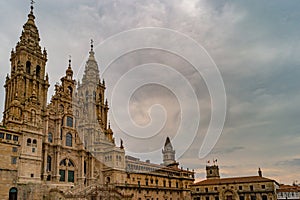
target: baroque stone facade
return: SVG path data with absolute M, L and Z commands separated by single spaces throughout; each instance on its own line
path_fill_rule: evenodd
M 142 161 L 125 155 L 125 150 L 122 141 L 120 147 L 115 146 L 113 132 L 108 122 L 108 103 L 105 99 L 105 81 L 100 79 L 99 71 L 92 44 L 81 82 L 76 82 L 73 78 L 73 72 L 70 58 L 65 74 L 61 79 L 60 84 L 55 84 L 55 91 L 48 105 L 47 100 L 49 81 L 48 74 L 46 73 L 47 51 L 40 46 L 40 37 L 35 21 L 32 5 L 26 24 L 24 24 L 20 39 L 15 47 L 11 52 L 11 70 L 5 81 L 5 102 L 2 122 L 0 128 L 0 193 L 1 199 L 104 199 L 168 199 L 172 200 L 191 199 L 190 185 L 194 182 L 194 171 L 180 169 L 175 159 L 175 151 L 172 146 L 171 141 L 168 137 L 163 152 L 163 159 L 164 163 L 160 165 Z

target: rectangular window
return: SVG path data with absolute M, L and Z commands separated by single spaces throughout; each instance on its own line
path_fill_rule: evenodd
M 217 196 L 216 195 L 215 200 L 219 200 L 219 197 Z
M 205 188 L 205 192 L 208 192 L 208 188 Z
M 252 195 L 251 198 L 251 200 L 256 200 L 256 196 Z
M 0 134 L 0 138 L 3 139 L 4 139 L 4 133 L 1 132 Z
M 263 188 L 261 189 L 265 189 L 265 185 L 260 186 Z
M 17 152 L 17 147 L 12 147 L 12 152 Z
M 17 162 L 17 157 L 12 157 L 11 160 L 11 164 L 16 164 Z
M 74 184 L 74 171 L 69 170 L 68 173 L 68 182 L 73 182 Z
M 210 199 L 207 195 L 206 200 L 210 200 Z
M 239 196 L 239 199 L 241 200 L 245 200 L 244 196 Z
M 219 189 L 216 187 L 214 187 L 214 190 L 217 191 Z
M 60 178 L 60 182 L 64 182 L 65 180 L 65 170 L 59 170 Z
M 253 185 L 250 185 L 250 190 L 253 191 Z
M 68 116 L 67 117 L 67 126 L 69 127 L 73 127 L 73 118 Z
M 242 190 L 242 186 L 239 186 L 239 190 Z
M 13 141 L 18 141 L 18 136 L 13 135 Z
M 11 140 L 12 135 L 10 134 L 6 134 L 6 138 L 7 140 Z

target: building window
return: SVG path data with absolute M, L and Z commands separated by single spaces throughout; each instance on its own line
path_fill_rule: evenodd
M 27 146 L 30 146 L 31 144 L 31 139 L 29 137 L 27 140 Z
M 263 195 L 262 198 L 262 200 L 267 200 L 268 199 L 266 195 Z M 294 196 L 293 194 L 292 196 Z
M 17 150 L 17 147 L 12 147 L 12 152 L 17 152 L 18 148 Z
M 66 139 L 66 146 L 72 147 L 72 134 L 68 133 L 67 132 Z
M 210 200 L 209 196 L 206 196 L 206 200 Z
M 11 164 L 16 164 L 17 162 L 17 157 L 12 157 L 11 160 Z
M 244 188 L 241 186 L 239 186 L 239 190 L 242 190 Z
M 49 132 L 48 135 L 48 142 L 51 143 L 53 142 L 53 136 L 51 132 Z
M 264 189 L 265 189 L 265 185 L 262 185 L 261 188 Z
M 13 135 L 15 136 L 13 136 L 13 141 L 18 141 L 18 136 Z
M 70 96 L 71 98 L 73 94 L 73 90 L 71 86 L 68 87 L 68 92 Z
M 52 160 L 51 156 L 48 155 L 47 158 L 47 170 L 48 172 L 51 171 L 51 166 Z
M 6 140 L 11 140 L 12 135 L 10 134 L 6 134 Z
M 18 192 L 17 188 L 14 187 L 10 189 L 9 192 L 9 200 L 16 200 L 19 198 L 17 196 Z
M 32 148 L 32 152 L 34 153 L 35 152 L 35 148 Z
M 39 78 L 40 78 L 40 74 L 41 68 L 39 65 L 37 65 L 36 70 L 36 77 Z
M 0 138 L 4 139 L 4 133 L 1 132 L 0 134 Z
M 252 195 L 251 198 L 251 200 L 256 200 L 256 196 Z
M 74 171 L 70 170 L 68 172 L 68 182 L 74 182 Z
M 226 198 L 226 200 L 233 200 L 233 196 L 231 195 L 227 195 Z
M 30 71 L 31 63 L 32 62 L 28 61 L 26 63 L 26 73 L 30 74 Z
M 171 182 L 170 180 L 169 183 L 169 187 L 172 187 Z
M 205 192 L 208 192 L 208 188 L 205 188 Z
M 245 200 L 244 196 L 239 196 L 239 199 L 241 200 Z
M 219 197 L 217 196 L 216 195 L 215 200 L 219 200 Z
M 214 187 L 214 189 L 216 192 L 218 188 L 216 187 Z
M 148 186 L 148 179 L 145 179 L 145 185 Z
M 37 140 L 35 139 L 33 139 L 32 144 L 36 146 L 37 144 Z
M 69 127 L 73 127 L 73 118 L 69 116 L 67 116 L 67 126 Z
M 32 179 L 34 176 L 34 174 L 31 174 Z
M 163 180 L 163 187 L 166 187 L 166 182 L 167 181 Z
M 60 182 L 64 182 L 65 180 L 65 170 L 60 169 L 59 171 L 60 177 Z
M 75 165 L 74 165 L 73 161 L 72 161 L 68 159 L 63 159 L 60 163 L 60 170 L 59 172 L 61 176 L 60 179 L 61 182 L 66 182 L 64 181 L 70 182 L 74 182 L 75 178 L 75 174 L 74 173 L 75 169 Z
M 253 191 L 253 185 L 250 185 L 250 190 Z
M 180 187 L 179 186 L 178 182 L 176 182 L 176 188 Z

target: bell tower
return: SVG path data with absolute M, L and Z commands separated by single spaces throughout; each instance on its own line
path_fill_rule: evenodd
M 167 137 L 165 143 L 163 151 L 162 149 L 163 159 L 163 165 L 168 166 L 170 165 L 177 164 L 178 167 L 178 165 L 175 159 L 175 150 L 174 150 L 170 140 L 169 137 Z
M 98 66 L 97 62 L 95 58 L 95 53 L 93 47 L 93 40 L 91 40 L 91 48 L 89 52 L 89 56 L 85 66 L 82 82 L 78 84 L 78 96 L 81 101 L 83 109 L 83 114 L 80 119 L 79 128 L 84 134 L 84 142 L 85 146 L 89 149 L 94 143 L 97 136 L 101 137 L 101 139 L 109 141 L 110 143 L 114 143 L 112 136 L 112 132 L 108 125 L 108 111 L 109 109 L 107 100 L 105 100 L 105 88 L 106 90 L 104 79 L 101 83 Z
M 39 46 L 40 39 L 38 30 L 35 24 L 35 17 L 33 13 L 33 5 L 31 5 L 31 9 L 26 23 L 24 24 L 20 39 L 17 43 L 15 48 L 11 52 L 10 60 L 11 66 L 11 74 L 6 76 L 5 87 L 5 106 L 3 118 L 3 125 L 10 128 L 20 128 L 24 126 L 35 129 L 40 132 L 42 125 L 42 119 L 46 108 L 48 87 L 49 88 L 48 75 L 45 75 L 45 68 L 47 60 L 47 53 L 45 49 L 42 51 L 40 44 Z
M 218 165 L 214 165 L 216 164 L 210 166 L 206 166 L 206 178 L 209 179 L 219 179 L 220 177 L 219 173 L 219 169 Z
M 11 70 L 10 75 L 7 75 L 4 87 L 5 87 L 5 103 L 3 117 L 3 125 L 8 129 L 17 131 L 21 134 L 20 141 L 20 146 L 21 146 L 17 163 L 18 167 L 18 183 L 38 182 L 40 181 L 42 161 L 42 144 L 43 138 L 46 128 L 45 117 L 46 119 L 47 94 L 49 86 L 48 75 L 45 74 L 45 68 L 47 60 L 47 53 L 45 49 L 43 51 L 39 43 L 40 41 L 39 33 L 35 21 L 35 17 L 33 13 L 33 2 L 32 0 L 30 12 L 27 20 L 23 27 L 20 38 L 15 47 L 12 49 L 10 57 Z

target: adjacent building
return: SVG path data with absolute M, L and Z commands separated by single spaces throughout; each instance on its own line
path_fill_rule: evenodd
M 300 187 L 297 185 L 280 185 L 279 189 L 277 189 L 277 199 L 280 200 L 299 200 L 300 198 Z
M 262 176 L 262 172 L 259 168 L 258 176 L 239 177 L 225 178 L 220 178 L 219 172 L 219 168 L 218 165 L 206 166 L 206 173 L 207 175 L 205 180 L 196 183 L 191 186 L 192 190 L 192 196 L 193 200 L 277 200 L 276 191 L 278 187 L 278 183 L 271 179 L 266 178 Z

